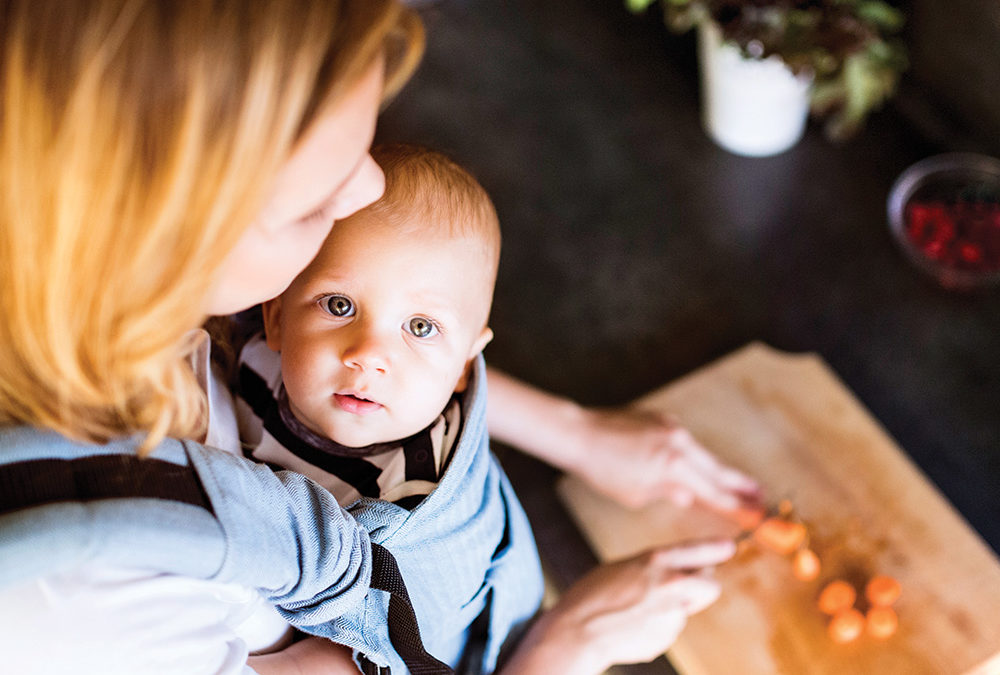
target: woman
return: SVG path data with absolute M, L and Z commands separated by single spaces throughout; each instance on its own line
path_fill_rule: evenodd
M 0 463 L 13 461 L 26 438 L 81 457 L 101 456 L 125 445 L 131 453 L 148 454 L 166 438 L 203 440 L 205 395 L 187 359 L 193 348 L 189 335 L 210 314 L 229 314 L 274 296 L 309 262 L 334 221 L 375 200 L 383 190 L 381 173 L 368 154 L 379 104 L 406 80 L 419 54 L 423 34 L 415 15 L 390 0 L 305 0 L 181 2 L 170 0 L 96 0 L 82 4 L 48 0 L 5 0 L 0 5 L 4 35 L 0 68 L 3 85 L 0 149 Z M 249 650 L 275 646 L 287 627 L 261 606 L 262 586 L 190 573 L 156 574 L 115 563 L 98 537 L 95 562 L 65 564 L 37 556 L 38 572 L 0 586 L 0 648 L 11 672 L 246 672 Z M 718 585 L 693 571 L 731 556 L 730 541 L 658 551 L 594 572 L 537 623 L 509 662 L 511 673 L 551 672 L 553 662 L 567 663 L 562 672 L 597 673 L 611 662 L 646 659 L 667 648 L 688 615 L 715 600 Z M 689 502 L 694 496 L 726 508 L 754 490 L 745 478 L 716 464 L 685 433 L 664 423 L 586 411 L 492 372 L 495 403 L 489 417 L 500 438 L 519 444 L 517 426 L 530 413 L 539 430 L 526 449 L 570 469 L 584 451 L 592 451 L 601 489 L 622 496 L 629 472 L 655 475 L 632 501 L 667 495 Z M 260 672 L 357 671 L 341 649 L 322 639 L 307 639 L 249 663 Z M 574 457 L 559 453 L 568 433 L 587 421 L 597 433 Z M 0 541 L 18 543 L 21 512 L 0 513 Z M 601 461 L 637 440 L 633 460 Z M 207 461 L 220 451 L 184 445 Z M 251 506 L 255 495 L 222 485 Z M 635 631 L 653 619 L 657 630 Z

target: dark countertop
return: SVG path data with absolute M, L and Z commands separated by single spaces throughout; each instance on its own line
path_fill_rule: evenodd
M 717 148 L 700 129 L 694 39 L 667 35 L 654 13 L 639 17 L 627 13 L 619 0 L 473 0 L 425 4 L 429 50 L 418 75 L 383 115 L 378 138 L 423 143 L 445 151 L 474 172 L 495 199 L 504 232 L 504 247 L 492 321 L 497 337 L 486 352 L 489 362 L 537 385 L 593 405 L 623 404 L 756 339 L 787 351 L 819 353 L 995 551 L 1000 549 L 1000 294 L 966 296 L 945 292 L 923 277 L 898 252 L 886 226 L 885 200 L 896 175 L 917 159 L 952 148 L 923 139 L 896 108 L 874 115 L 858 139 L 832 146 L 813 125 L 796 148 L 773 158 L 747 159 Z M 543 556 L 557 582 L 567 584 L 595 562 L 552 491 L 556 472 L 516 453 L 504 452 L 504 462 L 534 523 Z

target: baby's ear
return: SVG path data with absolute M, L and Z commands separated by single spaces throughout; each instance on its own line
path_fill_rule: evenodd
M 494 334 L 490 328 L 486 327 L 474 343 L 470 351 L 469 358 L 456 386 L 455 391 L 459 393 L 464 392 L 468 385 L 468 381 L 474 366 L 475 358 L 486 346 L 493 338 Z
M 281 349 L 281 296 L 277 297 L 262 304 L 262 312 L 266 344 L 272 350 L 279 353 Z
M 484 348 L 492 341 L 494 334 L 492 330 L 488 327 L 484 327 L 484 328 L 480 335 L 474 343 L 469 355 L 470 361 L 476 356 L 483 351 Z

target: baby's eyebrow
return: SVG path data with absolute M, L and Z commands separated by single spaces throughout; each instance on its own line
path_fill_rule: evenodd
M 328 295 L 341 294 L 351 296 L 351 290 L 350 285 L 347 280 L 343 278 L 326 276 L 321 273 L 311 277 L 303 287 L 308 295 L 312 296 L 318 299 Z
M 425 297 L 419 297 L 415 304 L 418 308 L 416 312 L 418 314 L 422 313 L 431 315 L 431 318 L 443 318 L 449 323 L 458 323 L 461 318 L 459 314 L 454 308 L 454 301 L 444 298 L 437 298 L 430 296 Z

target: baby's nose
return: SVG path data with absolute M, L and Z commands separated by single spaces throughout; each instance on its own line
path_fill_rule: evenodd
M 366 371 L 386 373 L 389 365 L 388 348 L 385 341 L 371 331 L 362 329 L 357 331 L 350 343 L 344 350 L 342 356 L 342 362 L 348 367 Z

